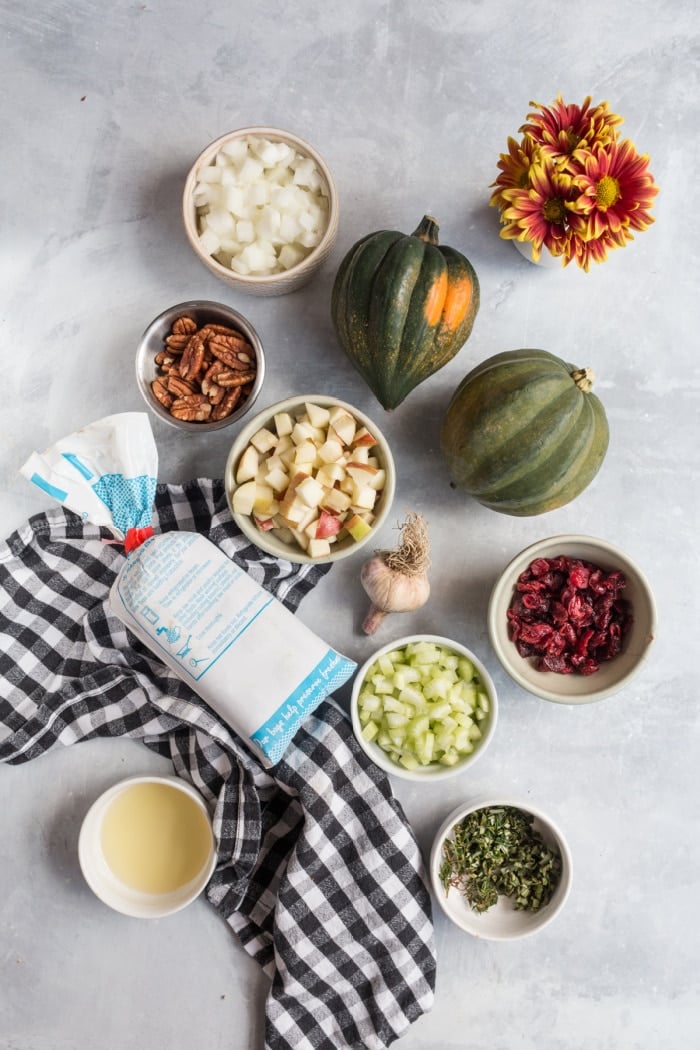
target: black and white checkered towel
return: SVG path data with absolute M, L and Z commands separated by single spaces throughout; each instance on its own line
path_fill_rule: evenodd
M 0 546 L 0 761 L 18 763 L 38 757 L 54 747 L 100 736 L 131 736 L 172 760 L 175 772 L 196 786 L 211 806 L 218 843 L 218 864 L 206 894 L 272 980 L 266 1006 L 266 1049 L 375 1050 L 391 1043 L 433 1003 L 435 964 L 430 900 L 417 843 L 385 776 L 366 761 L 343 714 L 327 700 L 305 722 L 279 764 L 266 772 L 205 703 L 128 633 L 107 609 L 108 590 L 124 559 L 122 547 L 104 542 L 108 535 L 60 508 L 34 517 Z M 203 533 L 293 611 L 327 570 L 327 566 L 296 566 L 267 557 L 241 535 L 230 517 L 221 483 L 201 480 L 182 486 L 158 486 L 153 523 L 156 531 L 183 529 Z M 167 715 L 160 707 L 163 696 L 169 698 Z

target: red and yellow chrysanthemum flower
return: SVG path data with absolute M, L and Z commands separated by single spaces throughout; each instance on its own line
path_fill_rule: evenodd
M 591 96 L 586 97 L 582 105 L 574 104 L 565 104 L 560 93 L 550 107 L 531 101 L 530 105 L 536 107 L 536 112 L 528 114 L 527 121 L 520 129 L 521 133 L 532 138 L 542 151 L 556 164 L 563 164 L 581 150 L 588 150 L 597 145 L 604 145 L 616 139 L 616 126 L 622 123 L 622 117 L 610 112 L 607 101 L 591 107 Z
M 503 190 L 517 188 L 523 189 L 528 187 L 530 169 L 539 154 L 537 145 L 532 138 L 526 136 L 519 142 L 511 136 L 507 139 L 508 153 L 501 153 L 497 166 L 501 172 L 491 186 L 496 187 L 490 198 L 490 206 L 507 207 L 507 202 L 503 195 Z
M 573 161 L 570 167 L 574 186 L 578 193 L 577 208 L 586 219 L 585 239 L 592 242 L 607 233 L 617 245 L 623 245 L 633 237 L 631 230 L 646 230 L 654 221 L 650 209 L 659 190 L 648 168 L 650 157 L 638 154 L 633 144 L 628 139 L 610 144 L 606 149 L 598 148 Z
M 630 140 L 618 140 L 617 128 L 623 119 L 609 110 L 607 101 L 593 106 L 589 95 L 581 105 L 567 105 L 559 94 L 551 106 L 530 102 L 535 111 L 528 114 L 527 121 L 521 128 L 522 139 L 508 138 L 508 153 L 501 154 L 490 204 L 499 207 L 502 225 L 501 237 L 531 243 L 533 260 L 537 261 L 543 249 L 562 258 L 564 265 L 574 262 L 587 271 L 592 263 L 605 261 L 609 251 L 633 239 L 633 230 L 644 230 L 654 221 L 650 209 L 659 190 L 648 168 L 649 157 L 638 154 Z
M 528 241 L 532 247 L 532 254 L 535 261 L 539 258 L 543 245 L 554 256 L 573 257 L 572 238 L 583 230 L 585 220 L 576 211 L 576 199 L 577 193 L 570 176 L 557 170 L 545 157 L 530 166 L 528 187 L 507 189 L 502 192 L 506 205 L 500 216 L 504 224 L 500 232 L 501 238 Z

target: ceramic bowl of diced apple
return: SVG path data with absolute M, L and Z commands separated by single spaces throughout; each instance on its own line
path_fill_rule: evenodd
M 404 637 L 387 644 L 372 654 L 356 672 L 351 695 L 351 718 L 356 739 L 369 758 L 386 772 L 397 777 L 417 781 L 439 781 L 466 771 L 484 753 L 495 733 L 498 711 L 497 693 L 488 670 L 472 651 L 460 643 L 438 635 L 418 634 Z
M 215 275 L 237 290 L 264 296 L 286 294 L 308 282 L 326 260 L 337 237 L 339 218 L 338 196 L 331 171 L 322 156 L 311 144 L 291 133 L 277 128 L 254 126 L 226 133 L 208 145 L 194 162 L 185 182 L 182 201 L 183 224 L 188 241 L 201 262 Z
M 239 433 L 230 450 L 225 469 L 225 484 L 230 510 L 241 531 L 263 551 L 295 563 L 333 562 L 353 555 L 374 536 L 387 519 L 395 492 L 395 466 L 388 442 L 374 421 L 351 405 L 328 395 L 308 394 L 279 401 L 254 417 Z

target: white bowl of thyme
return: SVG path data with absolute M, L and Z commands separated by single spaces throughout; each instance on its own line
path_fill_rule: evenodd
M 436 835 L 431 853 L 430 872 L 434 894 L 444 913 L 461 929 L 477 937 L 492 940 L 511 940 L 532 934 L 550 923 L 563 907 L 571 888 L 572 862 L 568 845 L 562 833 L 550 818 L 530 804 L 507 798 L 485 798 L 459 807 L 449 814 Z

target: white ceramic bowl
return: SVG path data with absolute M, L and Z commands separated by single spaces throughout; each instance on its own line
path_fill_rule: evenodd
M 657 620 L 655 602 L 649 583 L 641 570 L 623 551 L 606 541 L 589 536 L 565 534 L 541 540 L 527 547 L 512 559 L 495 584 L 490 599 L 488 613 L 488 629 L 491 643 L 500 662 L 512 679 L 529 692 L 550 701 L 566 704 L 581 704 L 599 700 L 623 689 L 640 669 L 647 657 L 655 637 Z M 632 605 L 633 623 L 618 655 L 604 663 L 592 675 L 566 674 L 536 670 L 533 660 L 520 656 L 508 633 L 507 611 L 513 598 L 515 584 L 521 574 L 535 558 L 550 558 L 563 555 L 584 560 L 605 570 L 620 569 L 628 580 L 623 595 Z
M 277 128 L 254 126 L 241 128 L 222 135 L 206 147 L 195 161 L 186 179 L 182 201 L 182 215 L 186 236 L 195 254 L 211 272 L 237 290 L 260 296 L 273 296 L 291 292 L 307 283 L 319 269 L 330 253 L 338 233 L 339 211 L 338 196 L 333 176 L 326 162 L 314 147 L 298 136 Z M 314 162 L 324 184 L 324 192 L 329 204 L 328 222 L 321 240 L 302 261 L 284 271 L 265 275 L 241 275 L 224 265 L 204 250 L 201 243 L 197 208 L 194 201 L 194 193 L 201 170 L 215 163 L 215 158 L 223 147 L 237 140 L 242 140 L 255 135 L 274 143 L 284 143 Z
M 204 300 L 190 300 L 167 308 L 148 325 L 139 342 L 136 355 L 136 379 L 141 395 L 151 411 L 164 422 L 179 429 L 193 433 L 202 433 L 221 429 L 238 421 L 251 410 L 262 388 L 265 372 L 265 360 L 262 342 L 250 322 L 237 311 L 223 304 Z M 255 354 L 255 378 L 249 393 L 227 417 L 217 421 L 210 420 L 201 422 L 189 421 L 174 418 L 154 395 L 151 384 L 160 373 L 155 357 L 165 349 L 165 339 L 170 334 L 173 323 L 181 317 L 190 318 L 200 328 L 207 324 L 218 324 L 234 329 L 246 337 Z
M 327 395 L 309 394 L 295 396 L 273 404 L 246 423 L 235 438 L 227 459 L 224 478 L 228 502 L 235 521 L 243 533 L 261 549 L 272 555 L 295 563 L 334 562 L 353 555 L 374 538 L 380 527 L 385 523 L 393 502 L 396 480 L 395 466 L 388 442 L 374 421 L 351 405 Z M 232 500 L 236 487 L 236 468 L 243 453 L 258 430 L 262 428 L 274 429 L 274 416 L 279 413 L 301 414 L 307 401 L 326 408 L 339 406 L 346 409 L 355 419 L 358 425 L 366 427 L 378 443 L 371 450 L 385 474 L 385 484 L 373 511 L 375 517 L 369 532 L 361 540 L 353 540 L 349 535 L 331 545 L 331 553 L 324 557 L 311 557 L 295 542 L 283 542 L 272 532 L 259 530 L 251 515 L 234 513 Z
M 486 750 L 494 736 L 498 715 L 498 700 L 494 684 L 487 669 L 474 653 L 465 646 L 451 639 L 432 634 L 414 634 L 388 643 L 373 653 L 357 671 L 353 683 L 350 705 L 353 730 L 360 746 L 370 759 L 387 773 L 406 780 L 426 782 L 437 782 L 456 776 L 471 768 Z M 363 727 L 359 717 L 358 699 L 365 679 L 370 669 L 381 656 L 394 650 L 402 648 L 409 643 L 420 641 L 433 642 L 451 650 L 471 661 L 489 698 L 490 708 L 488 715 L 479 725 L 483 734 L 472 752 L 459 760 L 456 764 L 449 766 L 434 762 L 413 770 L 398 764 L 375 742 L 366 740 L 362 732 Z
M 208 812 L 200 794 L 192 787 L 178 777 L 136 776 L 126 779 L 112 786 L 93 803 L 85 817 L 80 830 L 78 846 L 79 863 L 86 882 L 100 900 L 114 910 L 128 916 L 140 918 L 161 918 L 179 911 L 195 900 L 205 888 L 214 870 L 217 858 L 215 841 Z M 102 848 L 102 830 L 105 817 L 112 803 L 129 788 L 141 784 L 160 784 L 184 793 L 202 812 L 210 829 L 211 839 L 207 856 L 199 871 L 190 881 L 167 893 L 157 894 L 141 892 L 124 883 L 109 867 Z
M 465 932 L 482 939 L 503 941 L 521 938 L 541 930 L 551 922 L 562 909 L 570 892 L 572 881 L 572 860 L 568 845 L 561 831 L 549 817 L 528 802 L 502 797 L 485 797 L 467 804 L 461 805 L 451 812 L 440 827 L 434 839 L 430 859 L 430 878 L 435 897 L 443 911 L 452 922 Z M 474 911 L 458 889 L 451 887 L 447 893 L 440 879 L 440 869 L 444 860 L 443 849 L 446 839 L 452 836 L 454 827 L 470 814 L 480 809 L 494 806 L 513 806 L 534 816 L 533 826 L 549 847 L 558 849 L 562 859 L 562 871 L 556 890 L 548 903 L 535 912 L 515 910 L 510 899 L 501 896 L 495 905 L 481 913 Z

